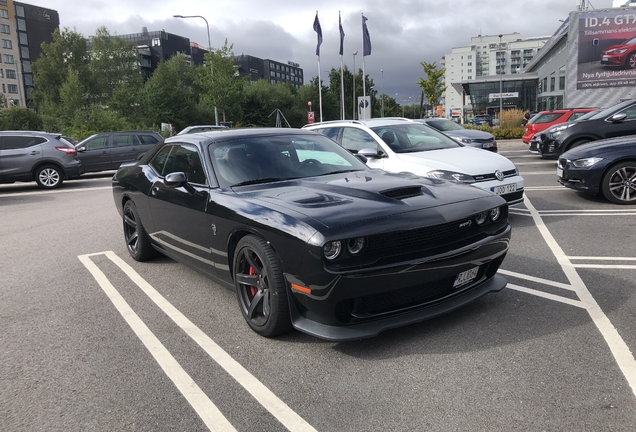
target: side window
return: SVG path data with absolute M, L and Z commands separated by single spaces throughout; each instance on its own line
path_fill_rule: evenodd
M 42 137 L 16 136 L 5 136 L 5 143 L 4 148 L 5 150 L 16 149 L 23 149 L 31 147 L 42 143 L 48 141 Z
M 622 111 L 623 114 L 624 112 L 627 116 L 625 120 L 632 120 L 636 119 L 636 105 L 634 105 Z
M 84 145 L 85 146 L 87 151 L 105 149 L 108 147 L 108 138 L 107 136 L 103 136 L 101 137 L 97 137 L 91 140 L 87 141 Z
M 334 141 L 338 142 L 338 135 L 340 131 L 341 128 L 335 127 L 331 127 L 333 128 L 325 128 L 317 129 L 317 133 L 318 132 L 326 136 Z
M 195 146 L 184 144 L 180 145 L 174 145 L 166 161 L 163 175 L 174 172 L 184 172 L 186 175 L 189 182 L 197 184 L 206 184 L 206 178 L 201 161 L 200 156 Z
M 139 142 L 140 140 L 142 144 L 155 144 L 159 141 L 155 136 L 149 135 L 138 135 Z
M 573 113 L 569 120 L 572 121 L 577 119 L 588 113 L 582 112 L 576 112 L 578 113 Z
M 152 160 L 149 165 L 159 174 L 157 175 L 164 176 L 164 170 L 168 156 L 173 146 L 165 146 L 158 152 Z
M 115 147 L 123 147 L 137 145 L 140 143 L 135 135 L 114 135 L 112 138 L 112 146 Z
M 345 127 L 343 130 L 342 141 L 341 146 L 353 153 L 355 153 L 364 148 L 372 148 L 378 150 L 378 145 L 374 139 L 370 134 L 363 130 L 350 127 Z

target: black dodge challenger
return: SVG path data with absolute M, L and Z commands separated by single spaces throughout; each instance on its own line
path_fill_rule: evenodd
M 327 340 L 340 341 L 371 337 L 384 330 L 424 320 L 457 308 L 488 293 L 503 290 L 507 280 L 496 273 L 507 253 L 511 234 L 506 203 L 501 197 L 468 185 L 370 169 L 362 161 L 326 137 L 311 131 L 279 128 L 232 130 L 222 134 L 204 133 L 175 136 L 160 143 L 138 161 L 122 165 L 113 178 L 114 202 L 123 219 L 123 232 L 128 251 L 136 261 L 145 261 L 160 253 L 199 271 L 236 292 L 239 308 L 250 328 L 268 338 L 295 329 Z

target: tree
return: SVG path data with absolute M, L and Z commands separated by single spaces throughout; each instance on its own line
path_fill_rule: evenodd
M 42 118 L 34 111 L 24 107 L 12 107 L 2 110 L 0 117 L 0 127 L 3 130 L 43 130 L 43 125 Z
M 205 54 L 206 67 L 201 67 L 197 69 L 198 83 L 202 90 L 201 102 L 211 107 L 216 107 L 221 113 L 223 117 L 222 121 L 226 123 L 228 117 L 236 119 L 240 119 L 241 115 L 241 110 L 242 90 L 249 77 L 239 77 L 237 73 L 238 66 L 234 66 L 234 59 L 232 51 L 233 45 L 228 45 L 227 39 L 223 47 L 212 51 L 212 52 Z
M 424 71 L 427 76 L 426 80 L 421 77 L 417 83 L 421 88 L 428 101 L 434 108 L 445 91 L 447 87 L 443 85 L 442 79 L 445 73 L 445 68 L 437 69 L 437 66 L 435 62 L 431 63 L 421 62 Z
M 267 79 L 260 79 L 258 81 L 246 84 L 243 93 L 243 126 L 275 126 L 276 120 L 275 110 L 279 109 L 290 123 L 295 120 L 296 90 L 291 84 L 285 83 L 271 84 Z
M 32 65 L 34 84 L 34 89 L 32 96 L 37 109 L 41 111 L 47 111 L 47 106 L 53 113 L 60 101 L 60 90 L 71 72 L 76 74 L 80 83 L 85 86 L 89 80 L 88 58 L 85 38 L 80 34 L 66 28 L 60 32 L 57 28 L 53 34 L 53 40 L 50 44 L 42 43 L 42 54 Z
M 178 54 L 167 60 L 160 63 L 145 85 L 142 94 L 142 100 L 147 114 L 146 121 L 151 124 L 170 123 L 175 125 L 176 129 L 180 130 L 189 125 L 200 123 L 196 115 L 198 101 L 192 87 L 198 67 L 190 66 L 184 54 Z M 210 123 L 209 119 L 204 123 Z

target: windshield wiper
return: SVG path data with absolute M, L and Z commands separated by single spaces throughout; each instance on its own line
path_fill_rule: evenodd
M 265 183 L 295 179 L 299 177 L 277 178 L 271 177 L 267 177 L 265 178 L 259 178 L 245 181 L 241 182 L 231 185 L 231 187 L 239 186 L 250 185 Z
M 323 176 L 328 175 L 342 173 L 355 172 L 362 171 L 358 169 L 351 169 L 349 170 L 340 170 L 323 173 L 316 175 L 319 176 Z

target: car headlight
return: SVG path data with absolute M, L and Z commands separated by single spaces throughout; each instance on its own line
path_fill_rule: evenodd
M 358 255 L 362 253 L 366 245 L 366 240 L 363 236 L 358 238 L 353 238 L 348 240 L 347 243 L 347 248 L 348 252 L 352 255 Z
M 448 180 L 456 182 L 465 183 L 474 183 L 475 179 L 471 176 L 466 174 L 456 172 L 441 170 L 435 170 L 427 173 L 427 176 L 433 178 Z
M 475 218 L 476 222 L 478 225 L 482 225 L 487 221 L 489 213 L 490 212 L 486 211 L 478 214 Z
M 596 157 L 591 157 L 589 158 L 584 158 L 576 160 L 573 160 L 572 163 L 575 167 L 580 168 L 590 167 L 602 160 L 602 158 Z
M 570 127 L 574 126 L 574 123 L 569 123 L 571 124 L 565 124 L 557 126 L 555 126 L 549 129 L 548 132 L 552 134 L 560 132 Z
M 473 139 L 460 137 L 451 137 L 455 140 L 461 143 L 465 144 L 469 144 L 473 142 Z
M 610 50 L 610 53 L 617 54 L 621 54 L 626 52 L 627 50 L 625 47 L 624 49 L 620 49 Z
M 333 261 L 333 260 L 337 259 L 340 254 L 342 249 L 342 245 L 340 241 L 332 241 L 327 243 L 323 247 L 323 254 L 327 260 Z
M 490 212 L 490 217 L 493 222 L 497 222 L 501 217 L 503 213 L 501 207 L 499 207 L 492 209 Z

